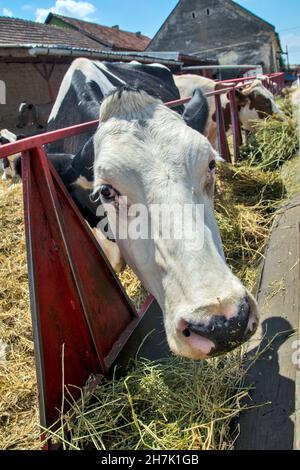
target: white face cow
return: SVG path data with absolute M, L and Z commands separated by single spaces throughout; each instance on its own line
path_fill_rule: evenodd
M 122 90 L 105 99 L 100 110 L 101 123 L 94 137 L 95 160 L 94 167 L 94 191 L 107 208 L 110 204 L 120 211 L 121 196 L 127 198 L 126 212 L 128 219 L 134 220 L 130 210 L 137 203 L 148 209 L 149 226 L 160 234 L 157 223 L 150 210 L 150 206 L 166 204 L 170 206 L 179 205 L 204 206 L 203 227 L 203 243 L 198 245 L 173 237 L 166 239 L 160 237 L 152 239 L 115 238 L 126 261 L 157 300 L 162 308 L 168 343 L 173 353 L 195 359 L 199 359 L 228 352 L 248 339 L 256 329 L 258 318 L 256 301 L 229 269 L 225 262 L 218 228 L 214 216 L 213 201 L 214 170 L 216 154 L 205 137 L 186 126 L 182 118 L 166 107 L 158 100 L 141 91 Z M 175 212 L 175 225 L 181 222 Z

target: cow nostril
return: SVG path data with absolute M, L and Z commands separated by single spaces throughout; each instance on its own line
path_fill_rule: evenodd
M 184 330 L 183 330 L 182 334 L 186 337 L 190 337 L 191 335 L 191 333 L 189 329 L 187 328 Z
M 248 327 L 250 319 L 250 305 L 247 297 L 245 297 L 236 311 L 235 315 L 229 317 L 224 315 L 214 315 L 210 317 L 207 317 L 201 322 L 196 323 L 192 322 L 185 323 L 185 328 L 181 330 L 184 337 L 192 339 L 195 339 L 195 335 L 204 340 L 212 342 L 214 346 L 209 353 L 210 356 L 216 355 L 228 352 L 240 345 L 250 337 L 255 329 L 255 326 L 249 334 Z

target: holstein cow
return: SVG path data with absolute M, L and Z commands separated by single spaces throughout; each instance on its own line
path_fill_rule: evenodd
M 256 80 L 246 86 L 243 90 L 235 92 L 240 123 L 242 128 L 247 131 L 253 131 L 253 121 L 274 113 L 281 113 L 271 92 L 265 88 L 260 80 Z M 217 90 L 228 88 L 230 84 L 223 84 L 207 78 L 196 75 L 188 74 L 186 75 L 174 76 L 174 80 L 179 90 L 181 97 L 193 96 L 192 102 L 188 104 L 197 108 L 197 103 L 198 97 L 196 91 L 200 89 L 204 94 Z M 204 134 L 216 149 L 218 145 L 216 115 L 215 99 L 214 96 L 207 97 L 209 109 L 209 115 L 205 129 Z M 226 133 L 231 129 L 230 105 L 228 96 L 225 93 L 221 95 L 221 103 L 223 110 Z M 198 105 L 202 107 L 202 102 Z
M 74 98 L 75 84 L 79 86 L 77 70 L 80 64 L 82 90 L 84 94 L 88 87 L 99 94 L 103 82 L 94 81 L 96 77 L 107 78 L 106 85 L 113 73 L 115 85 L 119 85 L 118 70 L 123 81 L 127 71 L 126 81 L 139 86 L 139 90 L 122 84 L 103 100 L 100 109 L 100 125 L 71 162 L 70 166 L 59 174 L 74 198 L 79 200 L 97 220 L 97 210 L 103 206 L 107 212 L 109 225 L 114 226 L 111 208 L 121 215 L 120 226 L 136 222 L 137 214 L 132 211 L 137 204 L 146 210 L 149 233 L 158 233 L 157 237 L 134 237 L 128 229 L 126 237 L 120 237 L 118 229 L 115 235 L 116 247 L 146 287 L 155 297 L 162 309 L 168 343 L 173 353 L 195 359 L 200 359 L 224 353 L 233 349 L 249 338 L 255 330 L 258 322 L 257 306 L 255 300 L 230 270 L 225 261 L 219 232 L 214 216 L 213 201 L 214 174 L 216 153 L 206 138 L 188 126 L 180 115 L 164 106 L 161 100 L 167 101 L 164 94 L 170 95 L 168 85 L 164 90 L 163 81 L 159 78 L 162 69 L 151 67 L 149 80 L 160 90 L 162 100 L 156 97 L 141 89 L 141 85 L 148 87 L 137 80 L 138 72 L 143 72 L 145 80 L 148 67 L 133 64 L 130 78 L 131 65 L 109 65 L 83 60 L 71 67 L 76 78 L 74 83 L 71 76 L 67 74 L 68 86 L 62 84 L 63 95 L 58 96 L 60 105 L 55 111 L 55 117 L 61 125 L 63 116 L 75 115 L 79 101 L 66 99 L 71 89 Z M 170 207 L 205 207 L 202 213 L 203 233 L 202 244 L 191 243 L 190 232 L 179 237 L 161 237 L 160 220 L 153 215 L 151 208 L 166 205 Z M 175 227 L 181 223 L 181 210 L 173 213 Z M 189 225 L 196 221 L 196 213 L 193 209 L 189 216 Z M 158 78 L 153 81 L 157 69 Z
M 53 103 L 38 104 L 34 104 L 25 102 L 20 103 L 16 126 L 19 129 L 29 126 L 34 126 L 40 130 L 46 130 L 47 123 L 53 104 Z
M 6 180 L 9 177 L 14 178 L 18 175 L 18 171 L 16 171 L 15 163 L 19 156 L 19 154 L 16 154 L 0 160 L 0 162 L 2 165 L 3 174 L 2 176 L 2 180 Z M 3 128 L 0 132 L 0 145 L 2 145 L 19 140 L 25 137 L 24 135 L 16 135 L 8 130 Z

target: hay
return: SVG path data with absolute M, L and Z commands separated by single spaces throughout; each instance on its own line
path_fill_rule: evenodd
M 127 266 L 123 272 L 118 275 L 121 282 L 123 286 L 134 305 L 138 311 L 146 299 L 148 295 L 147 291 L 143 287 L 141 282 L 129 267 Z
M 36 382 L 30 312 L 24 232 L 22 198 L 22 188 L 20 184 L 13 185 L 9 182 L 1 181 L 0 190 L 0 203 L 1 223 L 0 246 L 0 341 L 6 344 L 3 360 L 0 365 L 0 449 L 34 449 L 39 447 L 39 425 Z
M 256 281 L 257 273 L 257 267 L 263 256 L 264 248 L 269 236 L 269 232 L 275 210 L 281 204 L 286 192 L 283 181 L 278 172 L 268 172 L 255 168 L 249 168 L 244 164 L 234 167 L 228 164 L 223 164 L 218 167 L 215 203 L 216 217 L 220 230 L 227 262 L 234 272 L 244 283 L 248 289 L 252 290 Z
M 132 450 L 144 449 L 163 450 L 187 450 L 196 449 L 207 450 L 232 449 L 233 439 L 229 424 L 242 408 L 241 402 L 248 392 L 241 388 L 244 373 L 241 366 L 241 355 L 239 351 L 224 358 L 199 362 L 173 357 L 158 362 L 138 361 L 125 378 L 105 381 L 91 393 L 86 386 L 78 403 L 73 401 L 70 394 L 66 393 L 65 398 L 72 406 L 73 415 L 71 419 L 68 414 L 64 416 L 65 427 L 53 433 L 48 430 L 48 437 L 54 437 L 56 442 L 62 443 L 65 449 Z
M 249 143 L 241 147 L 241 158 L 247 160 L 248 166 L 258 166 L 262 169 L 275 170 L 280 168 L 284 162 L 293 158 L 299 149 L 299 144 L 298 125 L 295 116 L 295 109 L 291 101 L 290 94 L 286 98 L 279 100 L 279 104 L 283 113 L 282 115 L 269 116 L 265 119 L 261 119 L 253 122 L 254 133 Z

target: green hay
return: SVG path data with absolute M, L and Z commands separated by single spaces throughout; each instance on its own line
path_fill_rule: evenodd
M 132 450 L 142 449 L 165 450 L 187 450 L 191 449 L 206 450 L 232 449 L 233 441 L 229 428 L 229 422 L 238 414 L 242 407 L 241 402 L 248 392 L 241 388 L 244 373 L 241 367 L 241 352 L 238 351 L 221 359 L 199 362 L 173 357 L 158 362 L 138 361 L 125 378 L 108 381 L 102 379 L 102 383 L 91 394 L 86 387 L 82 392 L 81 400 L 74 402 L 67 392 L 65 400 L 72 402 L 72 417 L 64 415 L 64 426 L 54 433 L 55 441 L 63 444 L 65 449 Z M 52 431 L 47 434 L 53 437 Z
M 249 142 L 241 148 L 241 159 L 247 160 L 247 164 L 251 166 L 257 166 L 262 169 L 271 170 L 276 170 L 280 168 L 285 161 L 292 159 L 299 149 L 298 125 L 295 116 L 294 118 L 295 111 L 289 95 L 285 98 L 278 101 L 283 113 L 282 115 L 269 116 L 265 119 L 254 121 L 253 125 L 254 129 L 254 133 Z

